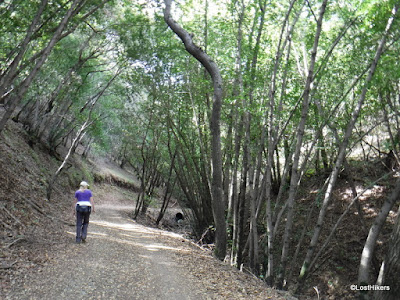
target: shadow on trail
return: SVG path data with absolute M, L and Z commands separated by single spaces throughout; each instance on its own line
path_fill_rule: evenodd
M 161 236 L 169 236 L 167 237 L 182 239 L 183 237 L 177 234 L 161 231 L 154 229 L 148 228 L 121 217 L 115 216 L 110 219 L 116 219 L 116 222 L 101 220 L 94 220 L 90 221 L 90 227 L 88 235 L 88 240 L 93 239 L 103 239 L 108 241 L 140 247 L 150 251 L 167 250 L 177 252 L 190 252 L 190 250 L 181 248 L 168 246 L 158 243 L 154 243 L 154 238 Z M 98 230 L 99 228 L 106 229 L 101 232 Z M 72 235 L 76 234 L 73 232 L 67 232 Z
M 99 299 L 144 299 L 148 300 L 204 299 L 204 294 L 198 288 L 192 288 L 197 285 L 188 279 L 187 271 L 179 261 L 183 254 L 191 252 L 189 247 L 180 246 L 182 242 L 182 237 L 176 234 L 142 226 L 123 216 L 123 212 L 130 208 L 126 206 L 106 205 L 96 205 L 96 212 L 91 215 L 89 224 L 87 242 L 83 244 L 75 244 L 75 234 L 74 230 L 69 229 L 68 233 L 71 237 L 71 244 L 67 245 L 62 253 L 58 253 L 55 259 L 47 266 L 40 270 L 40 276 L 34 274 L 26 280 L 23 285 L 15 289 L 9 299 Z

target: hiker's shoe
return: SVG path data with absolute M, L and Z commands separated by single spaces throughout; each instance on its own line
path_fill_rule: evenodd
M 86 243 L 86 239 L 84 238 L 82 238 L 82 243 Z

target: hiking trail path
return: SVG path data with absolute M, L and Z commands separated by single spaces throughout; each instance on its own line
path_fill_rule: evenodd
M 129 218 L 128 213 L 133 211 L 132 201 L 125 199 L 119 188 L 107 184 L 100 187 L 93 187 L 94 191 L 99 191 L 98 196 L 94 192 L 95 212 L 91 214 L 86 243 L 75 244 L 75 228 L 66 226 L 68 237 L 64 247 L 57 248 L 49 261 L 37 270 L 26 274 L 22 282 L 13 287 L 5 299 L 42 299 L 56 300 L 103 299 L 107 300 L 116 299 L 174 300 L 197 299 L 295 299 L 290 296 L 267 288 L 261 281 L 213 258 L 208 251 L 202 250 L 179 234 L 141 225 Z M 70 212 L 70 221 L 75 220 Z

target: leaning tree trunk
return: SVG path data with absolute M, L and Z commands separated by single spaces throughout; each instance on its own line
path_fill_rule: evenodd
M 300 156 L 303 143 L 303 139 L 305 131 L 306 121 L 308 117 L 310 99 L 311 87 L 314 77 L 314 70 L 318 46 L 322 28 L 322 22 L 327 4 L 327 0 L 324 0 L 321 6 L 317 23 L 317 28 L 314 39 L 314 43 L 311 55 L 309 70 L 303 95 L 303 101 L 300 121 L 297 129 L 296 142 L 296 147 L 293 160 L 293 164 L 291 174 L 290 188 L 289 188 L 287 220 L 283 240 L 283 244 L 280 264 L 280 268 L 277 280 L 277 287 L 282 289 L 284 282 L 287 265 L 287 262 L 289 254 L 289 248 L 293 223 L 295 198 L 298 185 L 298 179 L 300 178 L 299 169 Z
M 279 129 L 275 118 L 276 112 L 280 113 L 282 106 L 281 102 L 283 97 L 281 97 L 277 110 L 275 103 L 277 85 L 278 71 L 282 61 L 282 57 L 287 46 L 288 46 L 287 55 L 287 61 L 290 54 L 290 39 L 301 10 L 297 14 L 284 39 L 285 30 L 289 21 L 289 17 L 297 0 L 291 0 L 283 23 L 281 27 L 281 31 L 277 49 L 275 56 L 274 67 L 269 88 L 269 100 L 268 129 L 267 168 L 265 172 L 266 184 L 265 195 L 266 193 L 266 215 L 267 237 L 266 251 L 267 257 L 267 268 L 265 276 L 266 283 L 271 286 L 272 286 L 274 279 L 274 227 L 272 207 L 271 188 L 272 190 L 272 176 L 274 156 L 274 152 L 279 141 L 278 134 Z M 285 91 L 286 77 L 287 68 L 285 68 L 282 80 L 282 92 Z M 264 132 L 266 129 L 264 126 Z
M 70 9 L 67 12 L 46 47 L 32 70 L 25 80 L 22 81 L 19 85 L 16 91 L 15 95 L 10 97 L 6 104 L 7 106 L 6 112 L 0 120 L 0 134 L 3 129 L 6 123 L 11 117 L 14 111 L 19 104 L 26 93 L 29 87 L 42 67 L 46 61 L 55 45 L 59 40 L 63 32 L 70 20 L 76 12 L 76 7 L 80 4 L 81 0 L 75 0 L 71 5 Z
M 85 133 L 85 131 L 93 122 L 94 121 L 89 122 L 89 119 L 87 119 L 78 131 L 70 146 L 68 151 L 62 163 L 57 170 L 53 175 L 49 181 L 49 183 L 47 189 L 47 199 L 50 200 L 54 185 L 58 176 L 64 168 L 68 161 L 71 155 L 72 153 L 73 155 L 73 150 L 80 140 L 81 136 Z
M 359 270 L 358 281 L 359 285 L 366 285 L 371 284 L 370 275 L 370 267 L 377 241 L 379 235 L 389 213 L 395 203 L 399 199 L 400 193 L 400 179 L 398 179 L 394 189 L 383 205 L 381 210 L 370 229 L 367 239 L 362 252 L 360 265 Z M 360 291 L 360 299 L 368 299 L 369 297 L 368 291 Z M 393 258 L 396 263 L 396 257 L 388 257 L 387 260 L 389 263 Z M 398 282 L 398 273 L 396 277 L 396 282 Z M 392 247 L 396 248 L 396 245 L 392 245 Z M 388 280 L 391 280 L 390 275 Z M 397 258 L 398 261 L 398 255 Z
M 28 48 L 29 44 L 32 40 L 34 35 L 37 31 L 39 26 L 40 19 L 44 11 L 44 10 L 48 3 L 48 0 L 42 0 L 40 6 L 39 6 L 35 16 L 27 30 L 26 35 L 23 41 L 18 48 L 18 53 L 12 62 L 6 70 L 0 70 L 0 104 L 4 104 L 7 97 L 9 93 L 7 90 L 11 85 L 13 79 L 16 75 L 18 71 L 18 67 L 23 59 L 26 52 Z
M 73 18 L 78 15 L 87 4 L 87 0 L 70 0 L 71 4 L 55 30 L 51 38 L 44 48 L 28 59 L 24 56 L 33 37 L 42 25 L 38 23 L 42 14 L 43 16 L 45 6 L 49 4 L 47 0 L 42 0 L 38 10 L 33 21 L 28 29 L 27 33 L 17 56 L 7 71 L 6 69 L 7 74 L 1 74 L 0 83 L 0 104 L 5 104 L 6 110 L 0 120 L 0 133 L 2 132 L 7 122 L 11 117 L 17 107 L 20 103 L 27 92 L 30 86 L 45 63 L 50 55 L 56 43 L 76 30 L 77 27 L 87 18 L 94 13 L 104 4 L 111 0 L 104 0 L 96 5 L 88 12 L 81 17 L 79 22 L 68 29 L 68 25 Z M 24 67 L 19 63 L 25 59 L 35 63 L 34 66 L 25 79 L 19 78 L 19 74 L 23 72 Z M 15 91 L 10 87 L 15 85 Z
M 170 153 L 170 157 L 172 157 L 170 167 L 166 184 L 166 188 L 165 193 L 163 199 L 163 203 L 156 221 L 156 225 L 158 226 L 160 222 L 163 218 L 166 211 L 168 207 L 171 196 L 176 183 L 176 178 L 172 179 L 173 175 L 173 171 L 175 162 L 175 159 L 177 155 L 177 150 L 175 150 L 174 154 Z M 171 181 L 173 181 L 172 185 Z M 170 141 L 167 142 L 170 143 Z
M 374 294 L 374 299 L 379 300 L 395 300 L 399 298 L 400 292 L 399 273 L 400 275 L 400 214 L 398 214 L 396 224 L 395 224 L 384 263 L 383 264 L 383 280 L 379 284 L 386 287 L 390 287 L 390 290 L 378 291 Z M 400 206 L 397 211 L 400 212 Z
M 310 265 L 324 222 L 327 209 L 333 193 L 333 189 L 336 183 L 340 169 L 344 161 L 347 147 L 354 127 L 362 108 L 369 86 L 374 74 L 385 44 L 387 36 L 393 22 L 394 16 L 397 12 L 397 6 L 393 11 L 393 15 L 389 18 L 383 37 L 378 46 L 374 59 L 372 63 L 361 94 L 358 101 L 357 105 L 354 110 L 350 121 L 347 126 L 343 140 L 339 148 L 339 153 L 334 167 L 330 176 L 328 185 L 320 211 L 313 235 L 308 248 L 307 253 L 300 272 L 299 279 L 298 289 L 302 287 L 302 284 L 308 275 Z
M 225 259 L 227 239 L 225 217 L 225 205 L 223 201 L 222 176 L 222 160 L 221 149 L 220 126 L 220 118 L 222 102 L 222 78 L 218 67 L 214 61 L 199 47 L 193 43 L 192 36 L 179 25 L 176 21 L 172 19 L 171 12 L 171 8 L 172 0 L 165 0 L 164 18 L 166 23 L 183 42 L 187 51 L 202 64 L 210 75 L 212 79 L 214 89 L 213 104 L 210 125 L 212 138 L 211 142 L 212 160 L 212 181 L 211 185 L 212 205 L 214 220 L 216 228 L 216 243 L 215 253 L 216 257 L 222 260 Z
M 241 198 L 239 197 L 237 179 L 241 145 L 242 143 L 242 134 L 241 134 L 244 123 L 244 117 L 242 114 L 239 121 L 233 115 L 239 116 L 238 105 L 232 105 L 230 118 L 231 116 L 232 123 L 230 124 L 229 131 L 231 137 L 233 129 L 234 126 L 236 131 L 235 136 L 235 152 L 232 176 L 232 196 L 229 202 L 227 219 L 228 223 L 232 220 L 232 234 L 231 241 L 232 239 L 231 255 L 231 264 L 240 267 L 240 252 L 242 247 L 239 247 L 241 234 L 243 231 L 240 226 L 241 226 L 239 210 Z M 232 95 L 235 100 L 239 102 L 240 96 L 243 92 L 242 59 L 242 35 L 243 37 L 242 26 L 245 6 L 243 4 L 240 9 L 236 42 L 237 43 L 235 71 L 235 79 L 233 87 Z M 231 159 L 229 154 L 227 152 L 227 164 L 229 159 Z

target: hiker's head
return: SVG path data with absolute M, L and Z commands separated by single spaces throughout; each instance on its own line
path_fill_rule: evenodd
M 86 181 L 82 181 L 80 184 L 80 188 L 83 189 L 87 189 L 89 185 Z

